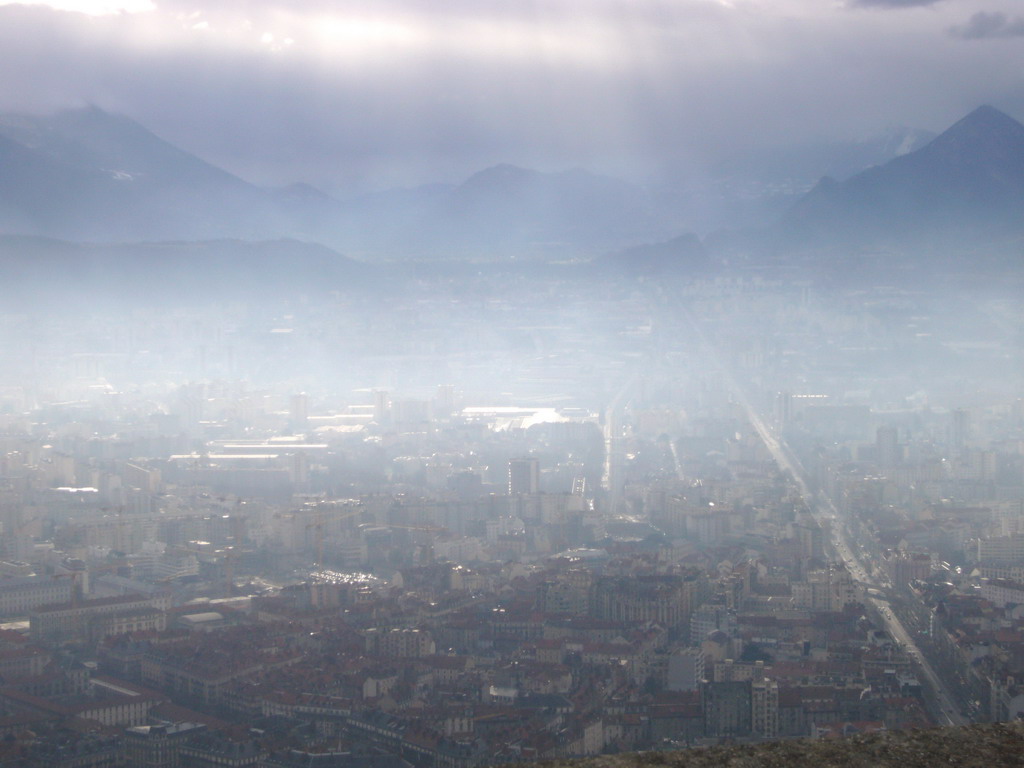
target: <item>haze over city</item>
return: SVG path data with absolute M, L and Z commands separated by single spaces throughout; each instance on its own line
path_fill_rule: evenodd
M 0 323 L 0 764 L 16 766 L 340 766 L 344 768 L 461 768 L 635 751 L 675 750 L 1018 720 L 1024 707 L 1024 163 L 1024 16 L 1011 1 L 897 0 L 434 2 L 68 2 L 0 3 Z

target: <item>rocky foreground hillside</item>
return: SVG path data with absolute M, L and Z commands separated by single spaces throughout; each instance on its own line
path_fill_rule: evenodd
M 804 740 L 772 742 L 753 746 L 720 747 L 672 752 L 643 752 L 576 760 L 557 761 L 541 764 L 547 768 L 762 768 L 792 768 L 802 766 L 813 768 L 932 768 L 938 766 L 954 766 L 958 768 L 995 768 L 1024 765 L 1024 724 L 986 724 L 965 727 L 892 732 L 832 740 Z

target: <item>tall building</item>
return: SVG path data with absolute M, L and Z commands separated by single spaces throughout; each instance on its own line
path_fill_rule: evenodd
M 700 689 L 704 681 L 704 655 L 701 649 L 692 647 L 679 650 L 670 655 L 668 661 L 668 674 L 667 691 L 695 691 Z
M 912 581 L 927 579 L 931 574 L 931 555 L 926 553 L 916 553 L 899 550 L 890 555 L 887 562 L 888 568 L 893 585 L 898 589 L 905 589 Z
M 455 390 L 453 385 L 449 384 L 438 385 L 435 395 L 432 401 L 433 416 L 437 419 L 446 421 L 450 419 L 455 410 Z
M 847 604 L 854 604 L 860 601 L 859 589 L 848 570 L 842 566 L 830 566 L 825 570 L 818 570 L 807 573 L 804 581 L 792 583 L 792 592 L 795 604 L 798 608 L 819 611 L 841 611 Z
M 304 432 L 308 426 L 308 396 L 304 393 L 299 393 L 291 396 L 289 403 L 289 429 L 294 433 Z
M 741 737 L 750 735 L 752 726 L 751 681 L 736 682 L 707 682 L 702 685 L 702 704 L 706 736 L 717 737 Z
M 379 425 L 386 425 L 390 423 L 391 411 L 391 407 L 388 392 L 380 390 L 373 390 L 373 421 Z
M 697 609 L 691 617 L 689 628 L 691 643 L 700 643 L 711 633 L 719 630 L 723 631 L 728 635 L 732 635 L 736 629 L 736 623 L 735 614 L 723 605 L 704 604 Z
M 688 627 L 693 612 L 708 599 L 710 588 L 706 575 L 698 569 L 693 569 L 685 574 L 663 574 L 626 577 L 622 576 L 602 577 L 597 581 L 595 591 L 595 616 L 602 619 L 637 624 L 653 622 L 672 630 Z
M 189 738 L 205 730 L 207 726 L 193 723 L 178 723 L 163 725 L 140 725 L 127 728 L 124 735 L 124 746 L 125 756 L 131 765 L 144 766 L 148 768 L 172 768 L 181 764 L 179 756 L 181 748 Z
M 1024 534 L 1018 534 L 1002 537 L 988 537 L 979 539 L 977 543 L 977 558 L 979 562 L 984 564 L 997 563 L 1013 563 L 1024 560 Z
M 778 427 L 784 429 L 791 423 L 793 415 L 793 400 L 791 392 L 779 392 L 776 397 L 775 404 L 775 420 Z
M 951 413 L 950 440 L 951 450 L 954 455 L 959 456 L 963 454 L 967 446 L 970 439 L 970 416 L 969 412 L 963 409 L 956 409 Z
M 878 465 L 883 468 L 890 468 L 896 465 L 901 457 L 898 441 L 898 432 L 895 426 L 880 426 L 876 432 L 876 457 Z
M 794 525 L 794 534 L 800 545 L 800 554 L 802 558 L 823 560 L 825 536 L 821 527 L 815 520 L 807 525 Z
M 163 596 L 150 597 L 129 594 L 121 596 L 40 606 L 30 612 L 30 636 L 46 641 L 85 640 L 93 641 L 128 632 L 156 630 L 161 631 L 166 628 L 166 611 L 170 600 Z
M 777 738 L 779 733 L 779 687 L 777 682 L 771 680 L 764 679 L 753 681 L 751 685 L 751 728 L 754 734 L 769 739 Z
M 73 579 L 33 575 L 0 580 L 0 616 L 11 616 L 25 613 L 43 605 L 68 602 L 72 599 L 74 586 Z
M 508 495 L 527 494 L 539 493 L 540 479 L 539 458 L 526 458 L 510 459 L 508 469 Z

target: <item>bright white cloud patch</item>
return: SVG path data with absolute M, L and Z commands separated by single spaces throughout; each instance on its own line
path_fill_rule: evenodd
M 45 6 L 56 10 L 83 13 L 87 15 L 98 16 L 127 13 L 131 14 L 155 11 L 157 6 L 150 0 L 4 0 L 0 0 L 0 5 L 36 5 Z

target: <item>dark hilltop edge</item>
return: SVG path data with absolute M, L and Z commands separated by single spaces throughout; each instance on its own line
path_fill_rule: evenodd
M 328 292 L 355 289 L 365 291 L 381 285 L 377 268 L 346 257 L 320 244 L 284 239 L 265 241 L 220 240 L 98 244 L 73 242 L 30 236 L 0 235 L 0 297 L 10 301 L 102 301 L 115 299 L 122 302 L 187 301 L 281 295 L 282 291 Z
M 584 759 L 547 761 L 535 764 L 543 768 L 641 768 L 654 767 L 677 768 L 790 768 L 801 766 L 816 768 L 931 768 L 942 765 L 960 768 L 998 768 L 1024 765 L 1024 723 L 998 723 L 949 728 L 894 731 L 837 739 L 773 741 L 755 745 L 724 746 L 668 752 L 648 752 L 628 753 Z

